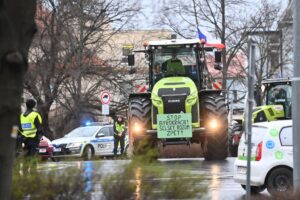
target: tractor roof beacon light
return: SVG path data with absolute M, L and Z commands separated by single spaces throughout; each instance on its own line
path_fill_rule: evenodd
M 144 48 L 146 48 L 149 44 L 149 42 L 148 41 L 144 41 L 143 44 Z

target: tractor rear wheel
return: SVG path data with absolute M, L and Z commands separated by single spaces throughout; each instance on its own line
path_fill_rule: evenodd
M 235 157 L 237 157 L 238 153 L 238 149 L 239 141 L 237 142 L 235 137 L 241 138 L 240 137 L 240 136 L 242 132 L 242 125 L 240 124 L 233 124 L 233 125 L 229 127 L 228 133 L 229 137 L 229 150 L 230 156 Z
M 227 158 L 228 154 L 228 114 L 225 102 L 224 97 L 218 94 L 209 94 L 211 95 L 206 95 L 202 97 L 201 102 L 201 118 L 203 121 L 203 125 L 205 128 L 205 136 L 201 142 L 205 160 L 223 160 Z M 216 127 L 212 128 L 212 121 L 215 121 Z
M 156 137 L 148 136 L 146 135 L 146 131 L 150 129 L 151 129 L 151 102 L 150 98 L 146 97 L 132 97 L 129 101 L 129 105 L 128 116 L 130 132 L 131 132 L 133 141 L 132 151 L 133 155 L 146 155 L 148 151 L 157 147 L 156 142 L 157 142 Z M 141 128 L 141 130 L 137 132 L 134 128 L 137 123 Z

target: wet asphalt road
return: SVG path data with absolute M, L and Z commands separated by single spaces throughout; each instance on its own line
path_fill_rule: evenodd
M 161 163 L 161 165 L 165 165 L 172 169 L 172 166 L 176 166 L 179 170 L 191 172 L 193 174 L 198 175 L 202 175 L 204 179 L 201 184 L 208 186 L 208 192 L 205 199 L 219 200 L 238 199 L 245 199 L 245 192 L 238 183 L 235 183 L 233 179 L 233 166 L 235 158 L 228 157 L 225 161 L 206 161 L 202 158 L 178 159 L 159 159 L 159 163 Z M 105 160 L 100 160 L 92 161 L 92 168 L 98 173 L 113 173 L 117 168 L 132 161 L 129 160 L 112 160 L 109 159 Z M 50 161 L 40 165 L 39 168 L 46 171 L 51 170 L 65 170 L 71 167 L 84 168 L 87 164 L 83 161 L 64 161 L 56 163 Z M 260 197 L 269 196 L 268 192 L 266 190 L 260 194 Z

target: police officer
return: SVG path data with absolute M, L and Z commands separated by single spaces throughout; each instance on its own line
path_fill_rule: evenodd
M 35 100 L 29 98 L 26 102 L 26 111 L 20 115 L 20 127 L 19 127 L 21 135 L 22 141 L 25 145 L 26 155 L 29 156 L 35 155 L 37 153 L 37 149 L 39 144 L 39 142 L 43 134 L 42 127 L 42 119 L 39 113 L 33 110 L 36 104 Z
M 116 120 L 115 118 L 113 129 L 114 129 L 114 149 L 113 151 L 115 156 L 117 155 L 117 151 L 119 142 L 120 142 L 121 150 L 121 154 L 122 156 L 124 152 L 125 140 L 125 135 L 126 131 L 125 122 L 124 118 L 121 116 L 117 116 Z

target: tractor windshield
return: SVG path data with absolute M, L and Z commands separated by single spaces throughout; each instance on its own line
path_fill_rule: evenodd
M 268 89 L 267 96 L 267 105 L 282 105 L 284 109 L 285 113 L 285 115 L 287 118 L 291 117 L 291 106 L 292 90 L 292 86 L 288 84 L 276 84 L 274 85 L 270 85 Z
M 177 76 L 181 76 L 190 77 L 194 81 L 196 85 L 199 85 L 199 79 L 197 66 L 196 53 L 193 48 L 182 48 L 178 49 L 174 48 L 163 48 L 159 49 L 154 50 L 152 66 L 153 72 L 153 85 L 163 77 Z

